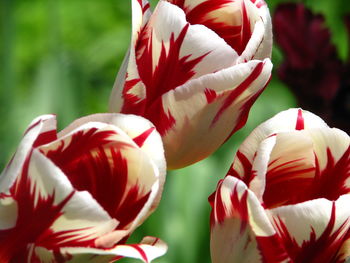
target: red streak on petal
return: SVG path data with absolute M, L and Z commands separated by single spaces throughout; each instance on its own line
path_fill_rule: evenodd
M 252 33 L 251 29 L 250 22 L 245 4 L 245 1 L 242 1 L 242 17 L 241 36 L 241 40 L 239 44 L 240 44 L 237 48 L 238 54 L 244 53 L 243 52 L 251 37 Z
M 249 17 L 243 0 L 242 5 L 242 20 L 242 24 L 237 25 L 233 25 L 227 24 L 223 22 L 218 22 L 215 16 L 219 16 L 221 14 L 214 14 L 212 13 L 221 9 L 227 9 L 231 8 L 228 5 L 232 3 L 232 0 L 207 0 L 202 2 L 195 6 L 191 9 L 185 6 L 183 0 L 174 0 L 168 1 L 178 6 L 184 10 L 186 14 L 187 21 L 193 24 L 201 24 L 209 28 L 214 31 L 222 38 L 240 55 L 244 50 L 252 34 Z
M 335 229 L 336 211 L 335 201 L 333 202 L 331 216 L 327 225 L 322 234 L 317 237 L 314 229 L 310 226 L 310 236 L 308 240 L 304 240 L 302 244 L 298 244 L 284 223 L 281 219 L 277 219 L 276 224 L 277 229 L 281 238 L 282 243 L 287 251 L 291 259 L 296 263 L 305 263 L 303 262 L 314 263 L 324 262 L 341 263 L 345 262 L 339 257 L 342 255 L 337 255 L 340 248 L 343 243 L 349 236 L 349 231 L 345 230 L 349 228 L 349 218 L 344 221 L 337 229 Z
M 150 192 L 142 193 L 137 184 L 129 186 L 128 177 L 128 160 L 122 156 L 121 149 L 127 146 L 120 142 L 114 143 L 109 137 L 115 133 L 112 131 L 99 131 L 94 128 L 84 132 L 78 132 L 72 136 L 70 143 L 66 147 L 62 144 L 57 149 L 49 151 L 46 155 L 64 172 L 71 182 L 75 189 L 82 191 L 88 191 L 109 214 L 111 217 L 116 218 L 119 222 L 118 229 L 122 229 L 134 220 L 148 199 Z M 138 141 L 141 143 L 142 136 Z
M 57 134 L 55 130 L 50 130 L 52 131 L 49 131 L 42 133 L 38 136 L 33 144 L 32 148 L 38 147 L 45 144 L 49 143 L 57 139 Z
M 17 179 L 11 188 L 10 193 L 13 199 L 16 200 L 18 208 L 18 212 L 16 224 L 13 228 L 2 230 L 0 230 L 0 262 L 21 262 L 16 259 L 24 258 L 28 256 L 29 245 L 34 244 L 39 240 L 41 236 L 55 221 L 58 217 L 62 215 L 62 209 L 71 198 L 75 192 L 72 192 L 59 203 L 54 205 L 55 195 L 55 191 L 44 197 L 33 183 L 28 172 L 31 153 L 27 158 L 24 164 L 21 175 Z
M 298 113 L 296 125 L 295 129 L 298 130 L 303 130 L 304 128 L 304 118 L 302 112 L 302 110 L 300 109 L 298 109 Z
M 308 199 L 325 198 L 329 200 L 337 200 L 341 195 L 350 193 L 350 187 L 348 183 L 346 183 L 350 176 L 350 146 L 348 148 L 336 163 L 335 160 L 330 149 L 327 149 L 327 162 L 326 167 L 321 171 L 320 166 L 317 156 L 316 157 L 316 172 L 312 187 L 309 193 Z
M 268 81 L 264 86 L 262 89 L 261 89 L 245 102 L 241 108 L 241 111 L 237 114 L 239 114 L 238 121 L 237 123 L 230 134 L 228 136 L 225 141 L 226 142 L 234 133 L 240 129 L 246 124 L 250 110 L 254 103 L 261 94 L 265 89 L 269 83 L 271 78 L 271 75 Z
M 142 147 L 144 143 L 150 135 L 155 129 L 156 128 L 152 127 L 148 129 L 141 134 L 134 138 L 133 139 L 136 144 L 141 148 Z
M 272 169 L 268 169 L 266 176 L 266 185 L 263 197 L 264 203 L 266 208 L 271 208 L 282 205 L 289 205 L 319 198 L 325 198 L 329 200 L 337 200 L 341 195 L 350 193 L 350 187 L 346 182 L 350 176 L 350 146 L 336 163 L 330 149 L 327 149 L 327 162 L 325 167 L 322 171 L 317 157 L 315 155 L 316 167 L 305 167 L 302 159 L 298 159 L 280 164 Z M 272 162 L 268 165 L 270 166 L 275 162 Z
M 204 91 L 207 101 L 208 104 L 212 103 L 217 97 L 217 92 L 216 94 L 215 90 L 209 89 L 205 89 L 205 91 Z
M 129 113 L 140 114 L 142 111 L 142 98 L 140 98 L 135 94 L 129 91 L 137 84 L 142 80 L 138 78 L 136 79 L 127 80 L 124 85 L 124 88 L 122 92 L 124 101 L 121 112 L 125 113 Z
M 28 127 L 24 133 L 24 135 L 25 135 L 36 126 L 43 120 L 40 119 Z
M 279 237 L 276 233 L 275 235 L 269 236 L 257 236 L 256 239 L 258 246 L 258 248 L 262 257 L 262 262 L 265 263 L 275 263 L 286 262 L 290 262 L 290 259 L 286 251 L 283 246 Z
M 149 262 L 146 254 L 140 246 L 136 244 L 130 244 L 127 246 L 129 246 L 135 249 L 139 253 L 143 260 L 144 261 L 147 263 Z
M 231 209 L 226 209 L 225 205 L 222 199 L 221 186 L 222 188 L 222 181 L 219 182 L 217 190 L 215 194 L 214 208 L 212 211 L 211 222 L 211 226 L 216 223 L 222 224 L 227 218 L 235 218 L 239 219 L 240 223 L 240 232 L 241 234 L 246 230 L 248 221 L 248 205 L 247 201 L 248 193 L 246 190 L 240 198 L 237 189 L 237 185 L 233 187 L 230 197 L 230 202 Z M 212 202 L 211 197 L 210 202 Z
M 259 62 L 249 76 L 238 86 L 233 90 L 232 90 L 230 94 L 226 99 L 221 107 L 215 116 L 212 122 L 212 126 L 213 125 L 219 120 L 220 116 L 224 113 L 226 109 L 230 107 L 241 94 L 258 78 L 262 71 L 264 66 L 264 62 Z
M 130 89 L 127 82 L 125 87 L 124 98 L 126 98 L 121 113 L 131 113 L 143 116 L 150 120 L 156 127 L 161 135 L 165 135 L 167 131 L 174 126 L 175 120 L 170 112 L 164 109 L 162 99 L 162 95 L 185 83 L 192 78 L 195 74 L 194 68 L 208 53 L 192 59 L 190 55 L 180 57 L 181 48 L 189 27 L 187 23 L 177 37 L 172 33 L 169 40 L 168 49 L 163 41 L 161 44 L 160 56 L 156 66 L 153 62 L 153 51 L 151 29 L 145 27 L 141 32 L 136 46 L 137 60 L 137 64 L 140 77 L 146 88 L 146 98 L 140 101 L 138 97 L 127 92 Z
M 237 151 L 237 152 L 234 163 L 232 165 L 227 173 L 227 176 L 233 176 L 241 180 L 248 186 L 249 186 L 250 182 L 255 178 L 256 174 L 256 172 L 252 171 L 252 164 L 249 160 L 241 151 Z M 242 164 L 243 170 L 243 174 L 240 173 L 234 169 L 234 165 L 236 162 L 240 162 Z

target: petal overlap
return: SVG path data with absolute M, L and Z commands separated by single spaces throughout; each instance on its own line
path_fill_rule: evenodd
M 161 139 L 150 122 L 140 117 L 120 114 L 96 114 L 77 120 L 59 134 L 56 133 L 55 116 L 44 116 L 34 121 L 27 131 L 21 144 L 27 147 L 19 148 L 12 160 L 18 159 L 21 166 L 12 169 L 13 161 L 2 173 L 13 181 L 0 195 L 0 210 L 4 212 L 0 216 L 0 262 L 79 262 L 85 258 L 89 262 L 108 262 L 126 256 L 134 257 L 148 262 L 166 252 L 166 246 L 161 240 L 149 237 L 139 244 L 124 244 L 128 237 L 155 209 L 159 201 L 165 179 L 165 162 Z M 156 153 L 151 154 L 150 142 Z M 4 187 L 9 184 L 5 180 Z M 132 121 L 131 125 L 126 124 Z
M 311 113 L 298 109 L 290 109 L 279 114 L 257 127 L 241 145 L 225 178 L 219 183 L 216 192 L 209 198 L 212 206 L 211 223 L 211 250 L 213 262 L 243 262 L 238 255 L 245 255 L 247 247 L 251 249 L 250 255 L 259 255 L 252 262 L 345 262 L 350 259 L 348 247 L 350 230 L 349 185 L 350 157 L 349 159 L 350 139 L 346 133 L 335 128 L 330 128 L 319 118 Z M 249 243 L 241 233 L 242 225 L 251 233 Z M 255 202 L 250 202 L 244 195 L 251 197 Z M 236 189 L 243 189 L 240 194 L 232 194 L 240 191 Z M 223 255 L 227 256 L 226 260 L 221 259 Z M 248 246 L 242 247 L 242 242 Z M 235 200 L 232 196 L 239 196 Z
M 173 169 L 184 167 L 205 158 L 217 149 L 229 137 L 245 124 L 250 108 L 266 86 L 270 78 L 272 66 L 270 59 L 272 44 L 271 21 L 268 9 L 264 1 L 241 0 L 171 1 L 161 0 L 151 15 L 141 14 L 145 1 L 133 1 L 133 25 L 131 46 L 118 74 L 110 99 L 110 111 L 140 115 L 150 120 L 156 127 L 163 138 L 168 168 Z M 191 143 L 181 142 L 186 137 L 191 138 Z M 231 119 L 227 120 L 230 114 Z

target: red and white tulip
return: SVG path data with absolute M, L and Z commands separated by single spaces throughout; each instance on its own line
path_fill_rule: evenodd
M 147 217 L 156 207 L 159 201 L 165 179 L 166 164 L 160 135 L 149 121 L 139 116 L 119 114 L 97 114 L 78 119 L 57 135 L 56 128 L 56 118 L 52 115 L 41 116 L 34 120 L 27 130 L 13 158 L 0 176 L 0 262 L 108 262 L 124 257 L 133 257 L 148 262 L 166 252 L 167 246 L 158 238 L 146 237 L 138 244 L 124 244 L 129 236 Z
M 301 109 L 291 109 L 278 114 L 255 129 L 242 144 L 226 177 L 219 182 L 216 192 L 209 198 L 212 206 L 211 221 L 211 254 L 213 263 L 278 262 L 310 263 L 323 262 L 347 262 L 350 258 L 350 137 L 344 132 L 338 129 L 328 127 L 319 117 Z
M 244 125 L 251 106 L 264 89 L 270 78 L 272 66 L 270 59 L 272 44 L 271 20 L 266 3 L 262 0 L 160 0 L 154 12 L 151 13 L 149 3 L 145 0 L 132 0 L 132 33 L 131 46 L 118 74 L 110 101 L 110 110 L 114 112 L 130 113 L 142 116 L 150 120 L 156 127 L 163 139 L 168 168 L 173 169 L 183 167 L 203 159 L 212 153 L 236 131 Z

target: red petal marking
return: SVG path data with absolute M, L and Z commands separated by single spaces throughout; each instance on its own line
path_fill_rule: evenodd
M 269 236 L 257 236 L 256 239 L 258 247 L 259 250 L 262 257 L 262 262 L 265 263 L 275 263 L 286 262 L 290 262 L 290 258 L 288 254 L 283 246 L 279 237 L 276 233 L 275 235 Z
M 313 179 L 311 176 L 307 177 L 305 175 L 315 170 L 315 167 L 305 167 L 302 159 L 298 159 L 283 163 L 277 166 L 272 169 L 268 169 L 266 176 L 266 184 L 264 193 L 263 197 L 265 208 L 271 208 L 282 205 L 293 204 L 301 202 L 302 197 L 304 197 L 306 192 L 310 191 L 310 187 L 312 187 Z M 269 167 L 274 164 L 278 160 L 274 160 L 273 162 L 269 163 Z
M 127 160 L 121 155 L 120 148 L 125 145 L 115 144 L 114 146 L 109 137 L 115 132 L 109 131 L 98 131 L 94 128 L 86 132 L 79 132 L 74 134 L 69 145 L 65 149 L 63 144 L 55 150 L 50 151 L 46 154 L 67 176 L 75 188 L 80 191 L 88 191 L 109 214 L 112 217 L 116 218 L 120 223 L 117 229 L 122 229 L 134 220 L 134 219 L 143 207 L 149 196 L 150 192 L 141 195 L 138 185 L 134 185 L 128 188 L 128 165 Z
M 300 109 L 298 109 L 298 113 L 296 125 L 295 129 L 298 130 L 303 130 L 304 128 L 304 118 L 302 112 L 302 110 Z
M 141 134 L 134 138 L 133 139 L 134 142 L 141 148 L 146 140 L 147 140 L 150 135 L 155 129 L 156 128 L 152 127 L 148 129 Z
M 223 103 L 223 104 L 215 116 L 212 122 L 212 126 L 213 125 L 219 120 L 220 116 L 224 113 L 226 109 L 230 107 L 241 94 L 258 78 L 262 71 L 264 66 L 264 62 L 259 62 L 251 73 L 243 82 L 230 92 L 229 96 L 227 97 Z
M 336 217 L 336 209 L 335 202 L 333 202 L 331 216 L 327 226 L 321 235 L 317 238 L 314 228 L 310 226 L 310 235 L 309 240 L 304 240 L 301 245 L 298 244 L 293 236 L 289 232 L 286 226 L 282 220 L 278 218 L 275 224 L 281 238 L 281 241 L 293 262 L 296 263 L 302 263 L 306 262 L 311 263 L 327 262 L 338 263 L 343 263 L 345 260 L 340 259 L 341 255 L 337 255 L 340 248 L 343 243 L 349 236 L 349 231 L 344 231 L 349 222 L 349 218 L 344 221 L 338 229 L 334 229 Z
M 205 89 L 205 91 L 204 91 L 207 101 L 208 104 L 212 103 L 217 97 L 217 92 L 216 94 L 215 90 L 209 89 Z
M 165 112 L 161 99 L 163 94 L 183 84 L 192 78 L 195 74 L 194 68 L 208 53 L 194 59 L 190 59 L 191 54 L 180 58 L 180 50 L 189 27 L 188 23 L 182 30 L 176 39 L 172 32 L 169 42 L 169 47 L 168 51 L 163 41 L 159 60 L 153 72 L 152 38 L 148 35 L 151 31 L 147 29 L 141 31 L 136 48 L 137 56 L 137 63 L 140 77 L 146 88 L 146 99 L 140 102 L 136 110 L 134 107 L 136 103 L 135 98 L 130 95 L 124 102 L 121 113 L 130 113 L 142 115 L 151 121 L 157 128 L 162 136 L 175 124 L 175 120 L 170 113 Z
M 245 102 L 242 106 L 237 118 L 238 121 L 233 129 L 226 139 L 225 142 L 237 131 L 243 127 L 246 124 L 250 110 L 254 103 L 261 94 L 265 89 L 269 83 L 271 79 L 271 75 L 268 81 L 264 86 L 262 89 L 261 89 Z
M 149 262 L 146 254 L 141 247 L 137 244 L 131 244 L 127 245 L 135 249 L 139 253 L 143 260 L 147 263 Z
M 321 171 L 319 163 L 316 155 L 316 172 L 314 180 L 312 187 L 309 193 L 308 199 L 325 198 L 329 200 L 337 200 L 341 195 L 350 193 L 350 185 L 346 183 L 350 176 L 350 145 L 348 148 L 336 163 L 330 149 L 327 147 L 327 163 L 325 168 Z
M 327 163 L 325 168 L 321 172 L 317 157 L 316 155 L 316 168 L 306 168 L 301 165 L 298 169 L 294 169 L 299 166 L 291 165 L 294 161 L 298 165 L 299 160 L 283 163 L 273 169 L 268 170 L 266 177 L 266 186 L 263 198 L 265 207 L 270 208 L 282 205 L 294 204 L 319 198 L 325 198 L 329 200 L 337 200 L 341 195 L 350 193 L 350 186 L 345 183 L 350 176 L 350 162 L 349 158 L 350 152 L 350 146 L 336 163 L 329 148 L 327 151 Z M 311 171 L 315 171 L 314 177 L 306 177 L 302 175 Z
M 210 17 L 211 13 L 215 11 L 224 8 L 230 8 L 225 6 L 233 2 L 232 0 L 207 0 L 199 4 L 192 9 L 185 7 L 183 0 L 167 0 L 170 2 L 178 6 L 183 9 L 186 14 L 187 21 L 193 24 L 201 24 L 209 28 L 217 33 L 221 37 L 240 55 L 244 50 L 252 34 L 250 25 L 250 21 L 245 7 L 244 0 L 242 3 L 242 25 L 229 25 L 225 23 L 221 22 L 217 22 L 215 18 Z
M 51 142 L 57 139 L 57 134 L 56 130 L 52 130 L 50 131 L 44 132 L 39 135 L 36 139 L 32 147 L 35 148 L 40 146 Z
M 24 133 L 25 136 L 31 129 L 32 129 L 39 124 L 42 120 L 40 119 L 38 120 L 34 123 L 28 127 Z
M 247 226 L 248 220 L 248 206 L 247 201 L 248 193 L 246 190 L 239 199 L 239 194 L 237 190 L 237 183 L 234 187 L 230 195 L 231 207 L 232 205 L 230 213 L 225 207 L 225 205 L 222 199 L 221 191 L 222 183 L 221 183 L 216 192 L 216 199 L 214 203 L 214 208 L 212 212 L 214 216 L 215 221 L 212 221 L 212 224 L 217 223 L 221 224 L 228 218 L 236 218 L 240 220 L 240 233 L 242 234 L 245 230 Z
M 17 201 L 18 211 L 16 225 L 10 229 L 0 230 L 0 262 L 24 262 L 15 260 L 28 257 L 29 249 L 29 245 L 34 244 L 40 239 L 41 235 L 47 231 L 55 221 L 62 213 L 62 209 L 75 193 L 73 192 L 58 204 L 54 205 L 55 191 L 44 198 L 39 192 L 36 203 L 35 193 L 37 190 L 36 185 L 34 185 L 29 176 L 28 171 L 31 154 L 30 153 L 24 164 L 21 175 L 17 179 L 11 188 L 10 193 L 13 199 Z
M 143 0 L 138 0 L 138 2 L 142 9 L 142 13 L 145 14 L 150 7 L 150 5 L 148 1 L 146 1 L 144 5 Z
M 33 147 L 37 147 L 41 145 L 45 144 L 57 139 L 57 135 L 56 130 L 52 130 L 50 131 L 44 132 L 38 135 L 38 136 L 33 144 Z M 24 135 L 25 135 L 36 126 L 40 124 L 44 120 L 40 119 L 28 127 L 24 133 Z
M 138 78 L 137 79 L 133 79 L 125 81 L 124 88 L 122 92 L 123 100 L 124 98 L 124 103 L 122 107 L 122 112 L 128 112 L 136 114 L 140 113 L 142 111 L 140 102 L 142 101 L 142 98 L 138 97 L 137 95 L 130 92 L 129 91 L 137 84 L 142 80 Z
M 248 186 L 249 186 L 251 181 L 256 177 L 256 172 L 254 171 L 252 171 L 252 164 L 249 160 L 241 151 L 237 151 L 235 158 L 235 160 L 228 171 L 226 176 L 233 176 L 241 180 Z M 233 168 L 236 162 L 240 162 L 242 164 L 243 170 L 243 174 L 241 174 Z

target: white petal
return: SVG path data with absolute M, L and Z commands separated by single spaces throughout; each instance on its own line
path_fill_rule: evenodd
M 185 166 L 200 160 L 206 157 L 217 149 L 229 136 L 234 130 L 239 128 L 244 122 L 251 105 L 249 99 L 255 99 L 264 88 L 269 79 L 272 65 L 268 59 L 263 62 L 259 61 L 252 61 L 223 70 L 213 74 L 209 74 L 195 80 L 191 81 L 180 87 L 163 95 L 164 112 L 170 112 L 175 120 L 175 126 L 166 133 L 163 137 L 163 141 L 165 148 L 168 168 L 176 168 Z M 207 90 L 215 91 L 216 95 L 215 98 L 209 102 L 206 95 Z M 262 65 L 260 74 L 253 77 L 255 70 Z
M 54 115 L 43 115 L 33 120 L 28 127 L 20 144 L 15 154 L 8 165 L 3 171 L 0 176 L 0 192 L 7 192 L 10 187 L 16 179 L 19 174 L 22 167 L 35 142 L 40 135 L 41 134 L 52 131 L 52 132 L 56 132 L 56 119 Z

